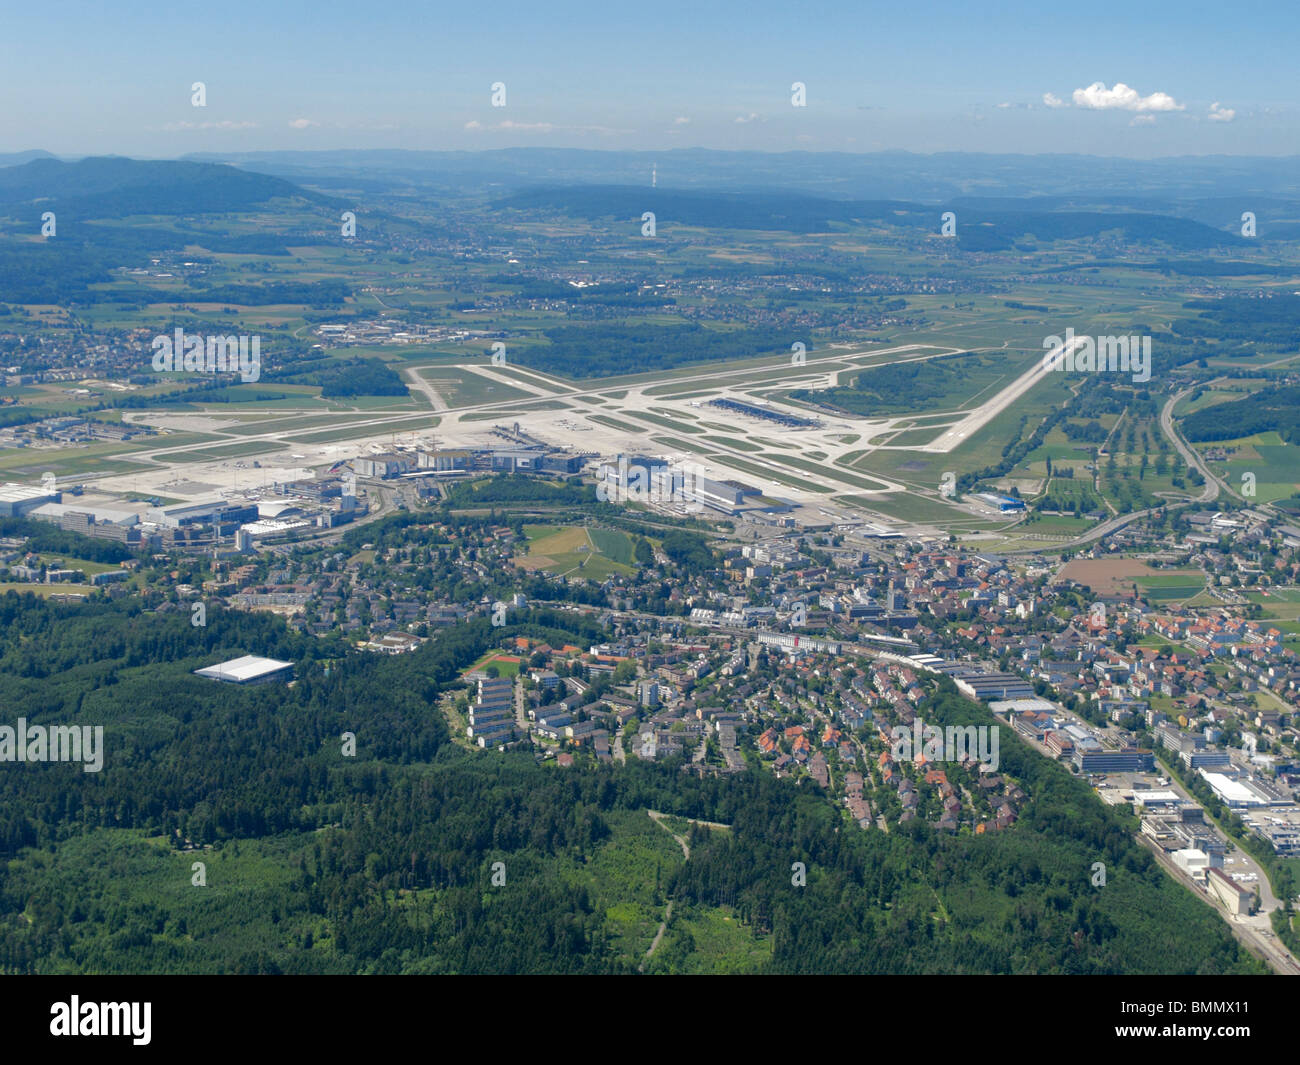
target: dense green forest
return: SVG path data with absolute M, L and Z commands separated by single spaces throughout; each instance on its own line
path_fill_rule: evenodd
M 456 483 L 447 487 L 447 502 L 454 507 L 476 507 L 500 504 L 554 504 L 570 506 L 596 505 L 597 499 L 594 485 L 555 481 L 547 481 L 520 474 L 512 474 Z
M 850 385 L 818 390 L 799 389 L 790 392 L 793 399 L 828 406 L 851 414 L 870 416 L 887 413 L 903 413 L 923 408 L 945 396 L 967 379 L 971 371 L 990 364 L 987 358 L 962 354 L 921 361 L 905 362 L 872 368 L 855 376 Z
M 1195 317 L 1175 320 L 1172 324 L 1172 331 L 1179 336 L 1217 341 L 1238 347 L 1249 353 L 1257 347 L 1282 350 L 1291 348 L 1300 327 L 1300 301 L 1293 294 L 1258 297 L 1230 295 L 1219 298 L 1190 301 L 1183 305 L 1188 309 L 1201 312 Z
M 407 396 L 408 388 L 397 373 L 380 359 L 358 357 L 346 359 L 327 359 L 309 364 L 296 363 L 281 371 L 268 375 L 268 380 L 280 383 L 294 383 L 321 386 L 323 398 L 375 395 Z
M 1191 413 L 1183 420 L 1182 428 L 1187 440 L 1195 442 L 1221 441 L 1243 438 L 1259 433 L 1276 432 L 1289 444 L 1300 444 L 1300 386 L 1280 386 L 1260 390 L 1240 399 L 1211 405 Z
M 1257 972 L 1213 913 L 1163 875 L 1138 845 L 1127 817 L 1098 803 L 1083 783 L 1008 737 L 1001 768 L 1033 796 L 1013 830 L 987 837 L 934 835 L 922 824 L 864 833 L 819 794 L 759 770 L 722 778 L 684 775 L 677 761 L 557 768 L 525 754 L 468 751 L 453 745 L 435 701 L 464 667 L 505 636 L 530 631 L 558 638 L 571 619 L 556 612 L 494 630 L 485 618 L 441 632 L 414 654 L 394 658 L 351 652 L 337 642 L 296 635 L 273 617 L 212 610 L 205 628 L 193 628 L 183 613 L 148 614 L 130 599 L 65 606 L 11 593 L 0 599 L 0 697 L 14 719 L 104 725 L 106 749 L 101 773 L 62 763 L 0 766 L 0 972 L 629 972 L 635 969 L 667 899 L 675 901 L 674 919 L 647 971 L 820 972 Z M 198 679 L 192 669 L 244 652 L 294 660 L 296 681 L 244 688 Z M 730 831 L 691 830 L 691 859 L 644 814 L 647 809 L 731 825 Z M 924 708 L 927 721 L 985 723 L 988 712 L 946 689 Z M 1106 889 L 1088 883 L 1095 860 L 1109 868 Z M 794 861 L 807 864 L 807 886 L 791 883 Z M 356 734 L 356 757 L 343 754 L 342 733 Z
M 515 359 L 524 365 L 573 378 L 583 378 L 647 372 L 700 362 L 749 358 L 789 348 L 774 342 L 770 331 L 758 329 L 720 330 L 695 324 L 673 325 L 602 323 L 577 326 L 561 326 L 544 330 L 549 346 L 522 348 Z
M 305 304 L 319 308 L 342 307 L 351 290 L 345 282 L 334 280 L 319 280 L 307 282 L 294 281 L 241 284 L 229 283 L 209 288 L 195 290 L 187 299 L 196 302 L 215 302 L 255 306 L 264 306 L 278 304 Z

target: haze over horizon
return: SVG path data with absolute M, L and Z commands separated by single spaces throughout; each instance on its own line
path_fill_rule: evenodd
M 10 13 L 0 85 L 8 105 L 0 122 L 0 153 L 44 149 L 59 155 L 117 154 L 168 159 L 198 152 L 391 148 L 459 150 L 530 146 L 662 151 L 677 147 L 767 151 L 1071 153 L 1138 158 L 1189 155 L 1282 156 L 1300 153 L 1300 106 L 1288 51 L 1300 14 L 1252 3 L 1233 10 L 1231 20 L 1189 19 L 1185 5 L 1163 0 L 1140 9 L 1111 2 L 1049 15 L 1021 0 L 975 13 L 947 0 L 900 12 L 878 4 L 846 12 L 725 3 L 702 9 L 673 0 L 636 15 L 579 2 L 541 10 L 508 0 L 490 12 L 425 9 L 406 0 L 358 13 L 335 3 L 262 5 L 236 0 L 215 9 L 179 12 L 153 4 L 118 12 L 67 1 Z M 206 106 L 191 105 L 193 83 L 205 83 Z M 804 84 L 806 106 L 792 105 L 794 83 Z M 505 85 L 505 107 L 492 104 L 493 84 Z

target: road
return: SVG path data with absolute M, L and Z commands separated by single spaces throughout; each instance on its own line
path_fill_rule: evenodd
M 1191 390 L 1181 392 L 1170 398 L 1162 410 L 1160 417 L 1161 429 L 1174 445 L 1182 458 L 1205 478 L 1205 484 L 1200 495 L 1192 499 L 1169 503 L 1163 509 L 1170 511 L 1191 505 L 1210 503 L 1218 498 L 1222 485 L 1202 461 L 1197 453 L 1184 442 L 1173 423 L 1172 412 L 1178 401 Z M 1068 550 L 1082 546 L 1107 536 L 1127 525 L 1155 514 L 1158 508 L 1150 508 L 1107 520 L 1086 533 L 1072 539 L 1055 542 L 1050 550 Z M 1042 554 L 1048 547 L 1010 549 L 1002 553 L 1007 555 L 1028 554 Z
M 1192 390 L 1186 389 L 1170 398 L 1162 410 L 1160 420 L 1162 430 L 1171 441 L 1189 466 L 1196 469 L 1205 479 L 1205 487 L 1201 495 L 1194 502 L 1205 503 L 1214 501 L 1220 493 L 1220 482 L 1203 462 L 1198 454 L 1184 442 L 1173 423 L 1172 413 L 1175 405 Z
M 1183 787 L 1175 777 L 1169 776 L 1169 784 L 1164 787 L 1201 810 L 1205 826 L 1232 850 L 1225 860 L 1225 872 L 1254 874 L 1257 879 L 1248 883 L 1259 891 L 1260 911 L 1252 917 L 1239 917 L 1228 914 L 1222 906 L 1181 869 L 1176 866 L 1161 846 L 1141 831 L 1135 832 L 1135 839 L 1151 851 L 1162 868 L 1194 895 L 1213 908 L 1228 924 L 1234 936 L 1255 955 L 1262 958 L 1279 974 L 1300 976 L 1300 965 L 1272 931 L 1268 914 L 1282 905 L 1274 895 L 1266 873 L 1253 858 L 1223 833 L 1204 811 L 1202 804 Z M 1046 758 L 1057 760 L 1051 751 L 1041 742 L 1022 735 L 1026 743 Z M 1059 711 L 1065 719 L 1087 729 L 1096 729 L 1077 715 L 1063 708 Z M 998 717 L 999 721 L 1006 725 L 1004 718 Z
M 659 945 L 672 915 L 673 902 L 670 898 L 667 903 L 664 917 L 642 961 L 638 967 L 638 972 L 644 972 L 646 964 Z M 689 860 L 690 854 L 689 844 L 685 838 L 676 834 L 663 822 L 664 814 L 658 811 L 648 810 L 648 814 L 653 821 L 670 834 L 682 849 L 685 860 Z
M 1254 955 L 1261 958 L 1279 975 L 1300 975 L 1300 964 L 1273 934 L 1262 899 L 1260 913 L 1250 917 L 1230 915 L 1182 870 L 1178 868 L 1158 844 L 1139 832 L 1138 838 L 1153 855 L 1164 870 L 1191 893 L 1213 908 L 1225 921 L 1235 938 Z M 1260 880 L 1251 884 L 1261 889 L 1261 899 L 1265 892 L 1272 898 L 1266 877 L 1260 869 L 1258 873 Z M 1236 859 L 1246 857 L 1239 848 L 1230 856 Z

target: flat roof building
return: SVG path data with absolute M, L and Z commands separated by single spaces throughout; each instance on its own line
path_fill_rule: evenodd
M 1223 774 L 1210 772 L 1200 769 L 1199 771 L 1216 795 L 1230 807 L 1262 806 L 1267 804 L 1261 796 L 1241 782 Z
M 1090 773 L 1132 772 L 1150 770 L 1154 765 L 1154 755 L 1150 750 L 1136 749 L 1118 751 L 1112 750 L 1087 750 L 1076 748 L 1073 759 L 1075 765 L 1081 772 Z
M 0 484 L 0 517 L 20 517 L 47 503 L 61 501 L 63 495 L 56 489 L 50 489 L 40 486 L 32 486 L 15 483 Z
M 1229 913 L 1240 915 L 1250 914 L 1254 897 L 1253 892 L 1245 890 L 1220 869 L 1211 867 L 1207 869 L 1207 885 L 1212 895 L 1222 902 Z
M 289 679 L 294 667 L 294 663 L 251 655 L 246 655 L 229 661 L 193 671 L 197 675 L 224 682 L 240 684 L 255 684 Z

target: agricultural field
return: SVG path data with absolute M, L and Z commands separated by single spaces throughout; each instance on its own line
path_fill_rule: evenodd
M 1122 595 L 1130 593 L 1135 585 L 1144 596 L 1164 601 L 1174 601 L 1189 598 L 1204 590 L 1205 576 L 1197 570 L 1157 570 L 1138 560 L 1123 558 L 1074 559 L 1060 570 L 1058 579 L 1076 581 L 1090 588 L 1097 595 Z
M 1261 504 L 1290 497 L 1300 491 L 1300 448 L 1286 444 L 1275 431 L 1229 441 L 1195 445 L 1197 450 L 1212 471 L 1226 482 L 1230 489 Z
M 636 573 L 633 563 L 633 545 L 631 539 L 621 531 L 596 527 L 525 525 L 524 530 L 528 543 L 528 552 L 516 557 L 515 563 L 519 568 L 531 572 L 541 571 L 554 576 L 584 577 L 594 580 L 602 580 L 611 576 L 630 576 Z

